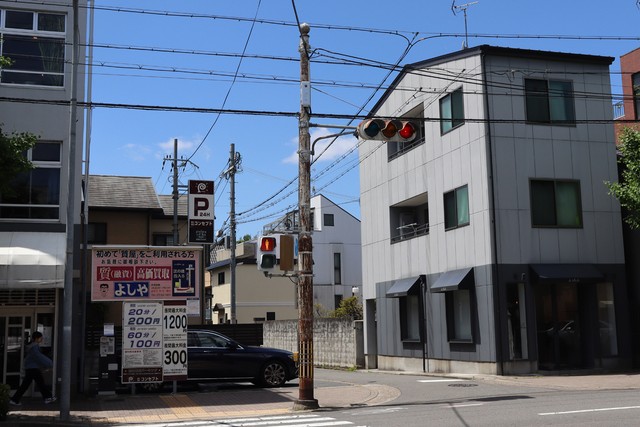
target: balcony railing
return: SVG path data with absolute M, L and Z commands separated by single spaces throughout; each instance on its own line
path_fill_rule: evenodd
M 397 228 L 398 234 L 391 237 L 391 243 L 395 243 L 428 234 L 429 232 L 429 224 L 408 224 Z
M 617 120 L 624 117 L 625 116 L 624 105 L 623 101 L 620 101 L 615 103 L 614 104 L 613 106 L 614 120 Z

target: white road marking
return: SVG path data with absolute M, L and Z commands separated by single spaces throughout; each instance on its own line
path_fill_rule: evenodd
M 467 381 L 469 380 L 461 379 L 433 379 L 431 380 L 418 380 L 418 382 L 427 383 L 450 382 L 454 382 Z
M 539 413 L 538 415 L 542 416 L 555 415 L 562 415 L 573 414 L 584 413 L 601 412 L 608 411 L 623 410 L 640 409 L 640 406 L 630 406 L 628 407 L 619 407 L 601 408 L 591 409 L 579 410 L 567 411 L 557 412 Z
M 460 403 L 462 404 L 457 404 L 443 405 L 443 407 L 450 408 L 473 407 L 471 406 L 481 406 L 484 404 L 482 403 L 472 403 L 464 404 Z

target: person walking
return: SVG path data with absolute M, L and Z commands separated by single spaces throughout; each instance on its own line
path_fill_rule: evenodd
M 51 390 L 45 383 L 41 369 L 50 369 L 54 365 L 51 359 L 41 353 L 40 344 L 43 340 L 43 336 L 41 332 L 35 331 L 32 335 L 31 343 L 26 346 L 24 363 L 25 375 L 23 380 L 18 389 L 10 400 L 10 404 L 15 405 L 21 405 L 20 400 L 30 385 L 32 381 L 35 381 L 46 404 L 54 402 L 56 398 L 52 396 Z

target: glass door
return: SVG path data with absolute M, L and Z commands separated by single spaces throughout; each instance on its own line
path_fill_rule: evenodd
M 0 316 L 0 345 L 2 348 L 0 352 L 1 362 L 3 373 L 3 382 L 9 385 L 13 391 L 18 388 L 21 378 L 22 362 L 24 355 L 24 346 L 29 340 L 31 332 L 31 317 L 19 316 Z
M 576 284 L 570 283 L 556 283 L 552 284 L 537 284 L 536 289 L 536 304 L 539 370 L 571 369 L 580 368 L 582 364 L 581 339 L 581 326 L 578 303 L 578 290 Z

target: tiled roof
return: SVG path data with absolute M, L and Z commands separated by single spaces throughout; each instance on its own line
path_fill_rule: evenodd
M 159 200 L 163 210 L 164 210 L 164 215 L 169 216 L 173 216 L 173 195 L 158 195 Z M 181 194 L 178 199 L 178 215 L 186 217 L 188 214 L 188 194 Z
M 89 175 L 88 199 L 90 208 L 115 208 L 138 209 L 162 209 L 151 178 L 147 177 L 121 176 Z

